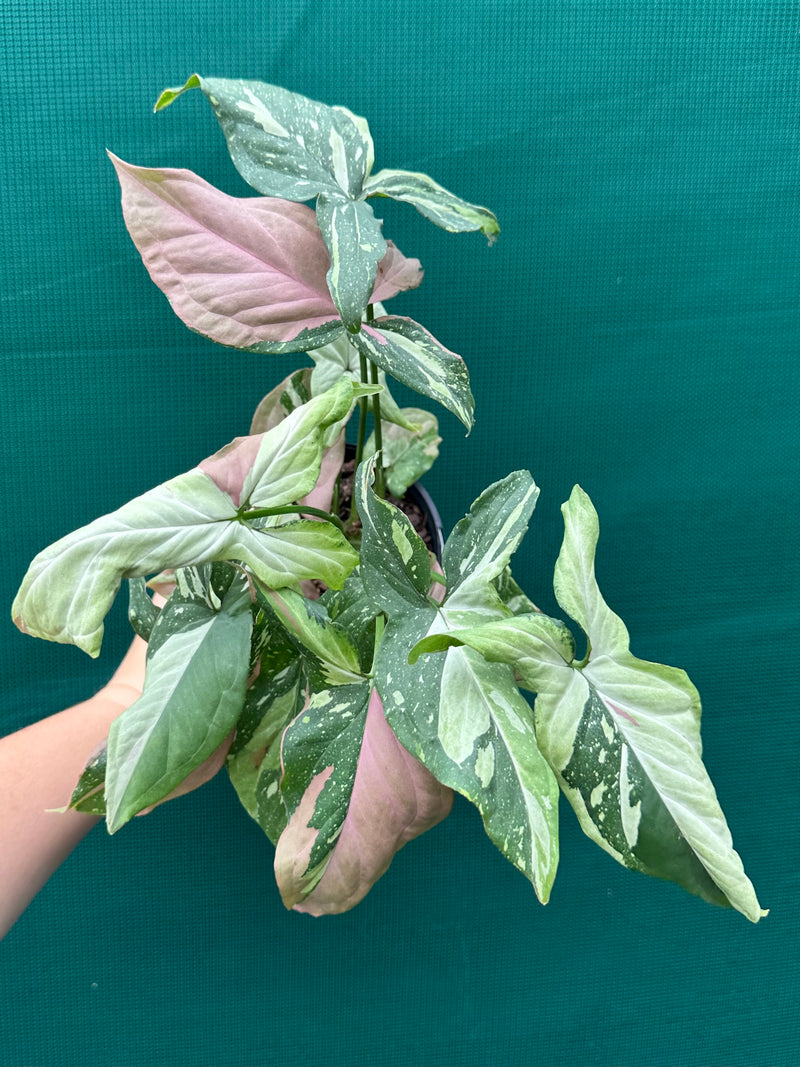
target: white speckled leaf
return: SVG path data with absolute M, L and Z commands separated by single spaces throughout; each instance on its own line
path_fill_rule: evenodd
M 588 662 L 575 664 L 573 640 L 561 623 L 538 613 L 493 621 L 477 627 L 428 637 L 415 648 L 414 656 L 463 644 L 492 662 L 512 665 L 521 684 L 537 694 L 535 707 L 538 744 L 557 776 L 587 835 L 627 867 L 673 881 L 710 902 L 733 906 L 755 922 L 763 913 L 732 843 L 730 832 L 701 757 L 699 696 L 684 671 L 632 657 L 625 623 L 606 606 L 594 577 L 594 556 L 598 533 L 597 516 L 587 496 L 577 486 L 564 509 L 566 534 L 555 572 L 558 600 L 584 628 L 591 647 Z
M 317 694 L 286 731 L 281 749 L 286 770 L 281 786 L 289 814 L 287 825 L 279 840 L 275 857 L 276 878 L 285 906 L 317 915 L 344 912 L 359 902 L 388 867 L 397 850 L 449 814 L 453 796 L 398 741 L 385 720 L 379 698 L 370 681 L 364 680 L 361 684 L 337 687 Z
M 330 267 L 327 273 L 327 285 L 334 303 L 347 329 L 352 332 L 359 330 L 374 288 L 378 264 L 386 253 L 387 245 L 381 234 L 381 222 L 375 216 L 370 206 L 363 200 L 350 200 L 340 193 L 320 194 L 317 203 L 317 220 L 330 257 Z
M 491 244 L 495 241 L 500 231 L 496 216 L 486 208 L 467 202 L 451 193 L 425 174 L 405 171 L 384 169 L 369 178 L 364 187 L 366 196 L 384 196 L 412 204 L 420 213 L 440 227 L 451 232 L 482 231 Z
M 263 194 L 300 202 L 310 200 L 324 190 L 339 190 L 350 196 L 357 196 L 373 165 L 374 149 L 366 121 L 343 107 L 330 107 L 280 87 L 259 81 L 210 78 L 192 75 L 182 89 L 164 90 L 155 106 L 157 110 L 169 104 L 184 90 L 199 87 L 209 101 L 224 132 L 233 163 L 247 183 Z
M 453 649 L 444 656 L 426 656 L 410 665 L 409 654 L 420 638 L 488 617 L 503 617 L 506 613 L 491 580 L 504 567 L 492 531 L 515 526 L 521 515 L 520 504 L 529 516 L 535 499 L 530 478 L 520 471 L 499 484 L 507 490 L 487 491 L 474 505 L 450 547 L 445 549 L 453 571 L 465 581 L 474 574 L 466 600 L 451 611 L 448 596 L 441 607 L 422 597 L 412 552 L 396 545 L 395 527 L 400 523 L 391 505 L 377 499 L 369 488 L 370 474 L 365 463 L 359 487 L 359 510 L 363 524 L 362 563 L 365 584 L 390 619 L 377 653 L 374 674 L 390 725 L 403 745 L 442 783 L 462 793 L 480 809 L 488 835 L 508 859 L 532 881 L 541 900 L 547 901 L 557 866 L 557 781 L 536 745 L 532 711 L 518 691 L 510 667 L 488 663 L 470 649 Z M 388 595 L 374 566 L 386 571 L 386 559 L 392 559 L 392 593 Z M 486 559 L 480 556 L 481 538 L 471 536 L 470 523 L 485 534 Z
M 359 333 L 353 335 L 353 343 L 365 356 L 391 376 L 411 389 L 438 402 L 454 414 L 470 430 L 473 424 L 474 400 L 470 388 L 468 371 L 461 357 L 443 346 L 419 324 L 408 318 L 384 316 L 362 327 Z

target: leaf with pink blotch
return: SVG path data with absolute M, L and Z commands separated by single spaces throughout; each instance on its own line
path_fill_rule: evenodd
M 283 740 L 284 776 L 281 787 L 291 815 L 278 843 L 275 858 L 276 878 L 285 906 L 315 915 L 340 913 L 356 905 L 388 868 L 396 851 L 440 821 L 451 811 L 453 792 L 438 782 L 398 741 L 385 719 L 381 700 L 368 679 L 357 685 L 336 687 L 316 695 L 287 731 Z
M 124 220 L 153 281 L 164 291 L 177 315 L 192 329 L 223 345 L 263 352 L 302 351 L 325 344 L 345 329 L 327 286 L 330 257 L 318 227 L 314 211 L 304 205 L 270 197 L 237 198 L 220 191 L 189 170 L 148 168 L 131 165 L 109 153 L 120 180 Z M 379 266 L 373 300 L 384 299 L 421 282 L 421 266 L 390 246 Z

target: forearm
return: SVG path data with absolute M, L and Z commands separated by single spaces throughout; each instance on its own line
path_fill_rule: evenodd
M 49 717 L 0 740 L 0 938 L 4 935 L 51 875 L 92 827 L 99 821 L 97 817 L 70 810 L 62 813 L 54 810 L 65 806 L 92 750 L 106 738 L 111 722 L 140 695 L 134 680 L 144 649 L 133 646 L 112 682 L 95 697 Z M 130 672 L 132 684 L 127 681 Z

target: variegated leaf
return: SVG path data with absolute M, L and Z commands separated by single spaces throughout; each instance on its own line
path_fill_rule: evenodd
M 535 612 L 539 610 L 513 578 L 510 567 L 507 566 L 498 578 L 494 579 L 494 584 L 503 603 L 514 614 Z
M 354 390 L 351 382 L 342 380 L 329 390 L 296 409 L 272 430 L 260 435 L 237 438 L 213 457 L 202 462 L 200 466 L 238 504 L 254 509 L 280 506 L 299 500 L 313 489 L 319 476 L 325 430 L 332 426 L 337 427 L 337 436 L 342 423 L 348 417 L 354 403 Z
M 410 388 L 440 403 L 458 417 L 468 430 L 473 426 L 474 401 L 470 389 L 468 371 L 461 357 L 445 348 L 419 324 L 407 318 L 385 316 L 365 325 L 353 338 L 353 342 L 362 353 L 390 375 Z
M 263 829 L 272 843 L 276 843 L 286 824 L 286 812 L 278 785 L 283 772 L 280 757 L 280 739 L 285 728 L 301 710 L 305 696 L 300 660 L 292 648 L 293 659 L 279 669 L 271 671 L 262 666 L 261 671 L 246 693 L 243 711 L 237 723 L 236 735 L 226 760 L 226 766 L 230 779 L 245 810 Z
M 128 618 L 135 633 L 144 640 L 148 641 L 154 624 L 158 616 L 159 611 L 146 591 L 146 583 L 143 577 L 129 580 L 129 599 Z
M 557 782 L 537 746 L 531 710 L 518 691 L 510 667 L 487 663 L 471 650 L 453 649 L 444 656 L 429 656 L 411 665 L 408 654 L 423 637 L 454 629 L 466 619 L 477 620 L 507 615 L 492 582 L 505 557 L 496 544 L 494 530 L 517 528 L 508 515 L 532 511 L 535 495 L 532 481 L 518 472 L 505 480 L 509 491 L 485 492 L 475 504 L 445 556 L 449 560 L 448 593 L 440 607 L 422 593 L 422 581 L 412 562 L 424 549 L 415 532 L 406 530 L 399 512 L 370 491 L 371 467 L 365 462 L 360 470 L 358 507 L 363 525 L 361 568 L 366 588 L 390 618 L 373 665 L 375 682 L 384 703 L 388 722 L 403 745 L 442 783 L 459 791 L 479 808 L 488 834 L 507 858 L 532 880 L 540 899 L 547 901 L 557 865 Z M 468 599 L 452 610 L 449 605 L 450 572 L 465 582 L 475 574 Z M 480 538 L 471 536 L 472 524 L 485 535 L 486 561 L 479 557 Z M 390 582 L 380 580 L 391 568 Z M 481 601 L 479 578 L 483 581 L 484 597 Z
M 396 851 L 449 814 L 453 795 L 405 750 L 385 721 L 379 697 L 367 680 L 362 685 L 341 687 L 317 695 L 284 734 L 283 755 L 286 771 L 282 786 L 291 815 L 276 848 L 275 871 L 285 906 L 317 915 L 346 911 L 360 901 L 389 866 Z
M 290 589 L 273 590 L 265 587 L 256 579 L 256 586 L 261 602 L 268 604 L 289 635 L 305 652 L 313 657 L 327 686 L 341 686 L 354 684 L 361 680 L 362 675 L 358 652 L 345 630 L 331 620 L 324 605 L 306 598 Z
M 387 245 L 381 234 L 381 221 L 375 217 L 371 207 L 363 200 L 349 200 L 343 194 L 320 194 L 317 203 L 317 218 L 330 258 L 330 265 L 327 275 L 327 284 L 334 303 L 349 333 L 358 332 L 375 286 L 377 266 L 386 253 Z
M 216 560 L 238 560 L 252 567 L 268 585 L 277 588 L 308 578 L 318 578 L 336 589 L 341 586 L 359 557 L 336 527 L 316 521 L 287 522 L 263 528 L 266 521 L 242 522 L 240 498 L 253 507 L 278 507 L 312 490 L 320 471 L 322 429 L 350 407 L 353 386 L 345 380 L 328 393 L 311 401 L 266 434 L 233 444 L 199 467 L 169 481 L 50 545 L 33 560 L 14 602 L 12 614 L 19 629 L 45 639 L 77 645 L 95 657 L 100 651 L 104 620 L 123 578 L 133 578 Z
M 361 382 L 360 354 L 353 343 L 350 335 L 344 332 L 332 342 L 318 349 L 310 350 L 306 353 L 316 364 L 310 372 L 310 391 L 315 395 L 333 386 L 345 375 L 349 377 L 355 382 Z M 389 392 L 384 371 L 380 370 L 378 374 L 378 383 L 381 387 L 380 400 L 380 413 L 382 422 L 395 424 L 413 432 L 418 428 L 406 418 Z M 382 305 L 376 305 L 376 309 Z
M 447 540 L 442 559 L 448 590 L 448 604 L 451 612 L 483 610 L 490 603 L 498 607 L 501 602 L 494 583 L 503 573 L 526 532 L 539 495 L 539 490 L 528 471 L 515 471 L 487 488 L 473 504 L 468 514 L 457 523 Z
M 286 829 L 278 843 L 275 859 L 276 876 L 284 903 L 291 908 L 305 897 L 315 886 L 324 871 L 346 815 L 355 779 L 372 685 L 363 679 L 357 683 L 312 694 L 310 701 L 284 734 L 282 745 L 282 761 L 284 768 L 281 790 L 289 815 Z
M 279 87 L 258 81 L 208 78 L 193 74 L 181 88 L 164 90 L 156 104 L 156 110 L 161 110 L 187 89 L 200 88 L 210 103 L 225 134 L 233 163 L 247 183 L 263 194 L 300 202 L 310 200 L 322 192 L 338 190 L 352 198 L 360 195 L 363 182 L 373 166 L 374 150 L 366 121 L 342 107 L 330 107 Z
M 366 590 L 378 610 L 393 616 L 428 608 L 428 592 L 431 582 L 431 561 L 430 554 L 409 520 L 401 511 L 375 494 L 371 488 L 374 479 L 375 457 L 361 463 L 356 473 L 355 485 L 358 513 L 362 517 L 361 576 Z
M 438 446 L 442 439 L 438 433 L 438 421 L 433 414 L 418 408 L 404 408 L 402 412 L 406 425 L 402 426 L 394 424 L 384 426 L 382 430 L 382 452 L 380 461 L 384 470 L 386 486 L 391 494 L 400 499 L 405 495 L 407 489 L 430 469 L 438 455 Z M 376 442 L 374 432 L 366 441 L 364 455 L 369 456 L 375 452 Z M 383 396 L 381 402 L 381 412 L 383 415 Z
M 268 393 L 259 403 L 252 418 L 249 433 L 253 435 L 265 432 L 273 428 L 283 421 L 297 408 L 307 403 L 312 398 L 311 381 L 312 368 L 306 367 L 294 371 Z M 336 384 L 336 379 L 331 379 L 325 387 L 315 391 L 320 393 Z
M 410 203 L 422 214 L 437 225 L 451 232 L 482 231 L 491 244 L 495 241 L 500 231 L 496 216 L 486 208 L 467 202 L 451 193 L 425 174 L 405 171 L 384 169 L 372 176 L 364 185 L 365 196 L 383 196 Z
M 581 673 L 582 687 L 572 684 L 562 701 L 549 693 L 536 712 L 543 743 L 588 834 L 602 839 L 609 851 L 625 864 L 675 881 L 712 902 L 726 901 L 756 922 L 762 914 L 753 886 L 745 874 L 712 783 L 702 761 L 699 696 L 684 671 L 635 658 L 630 654 L 628 633 L 622 620 L 608 608 L 597 585 L 593 566 L 599 527 L 596 513 L 587 495 L 577 485 L 564 508 L 565 536 L 553 582 L 560 605 L 578 622 L 589 640 L 590 656 Z
M 699 696 L 684 671 L 632 657 L 625 623 L 608 608 L 599 591 L 594 574 L 594 556 L 598 533 L 597 517 L 589 498 L 577 486 L 564 510 L 566 534 L 555 572 L 558 601 L 584 628 L 591 649 L 587 661 L 574 662 L 574 642 L 563 624 L 539 613 L 517 616 L 425 639 L 413 654 L 465 644 L 489 661 L 512 665 L 521 684 L 537 693 L 535 708 L 537 738 L 586 834 L 625 866 L 674 881 L 711 902 L 733 906 L 755 922 L 763 913 L 733 845 L 729 829 L 701 757 Z
M 185 599 L 177 591 L 170 597 L 154 627 L 154 632 L 163 626 L 170 634 L 148 661 L 142 696 L 112 723 L 109 734 L 105 778 L 106 815 L 109 832 L 113 833 L 138 812 L 162 800 L 218 749 L 236 722 L 244 702 L 248 670 L 252 618 L 247 584 L 241 576 L 231 587 L 218 611 L 207 609 L 184 616 Z
M 375 620 L 379 612 L 372 597 L 366 591 L 358 566 L 348 577 L 340 590 L 327 589 L 319 599 L 332 620 L 349 635 L 351 640 L 358 650 L 361 664 L 366 668 L 372 661 L 375 645 Z
M 225 134 L 232 161 L 246 181 L 264 195 L 299 202 L 317 197 L 317 219 L 332 261 L 327 277 L 331 295 L 348 330 L 357 331 L 374 286 L 377 266 L 386 249 L 379 222 L 361 194 L 362 185 L 373 164 L 374 150 L 366 121 L 341 107 L 330 107 L 281 88 L 257 81 L 238 81 L 194 76 L 186 86 L 199 86 L 211 104 Z M 167 103 L 178 93 L 172 90 Z
M 101 816 L 106 815 L 106 807 L 104 791 L 107 755 L 107 742 L 103 741 L 89 757 L 71 796 L 68 807 L 86 814 Z
M 304 205 L 271 198 L 237 198 L 225 194 L 190 171 L 135 167 L 111 155 L 121 185 L 124 220 L 153 281 L 165 293 L 177 315 L 187 326 L 220 344 L 262 352 L 299 351 L 324 344 L 341 330 L 340 316 L 329 292 L 326 277 L 331 262 L 313 210 Z

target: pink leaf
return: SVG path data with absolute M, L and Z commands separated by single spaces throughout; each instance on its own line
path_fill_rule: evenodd
M 328 290 L 326 274 L 331 263 L 312 210 L 306 206 L 272 198 L 238 198 L 229 196 L 188 170 L 134 167 L 111 155 L 122 189 L 123 214 L 132 237 L 154 282 L 164 291 L 177 315 L 191 328 L 223 344 L 236 347 L 292 340 L 302 331 L 337 321 L 339 317 Z
M 418 287 L 422 281 L 423 273 L 419 259 L 407 259 L 391 241 L 387 241 L 387 251 L 378 266 L 375 285 L 371 299 L 373 303 L 380 302 L 390 298 L 399 292 Z
M 305 899 L 299 899 L 297 881 L 305 870 L 308 856 L 318 832 L 308 827 L 314 804 L 329 773 L 325 772 L 313 780 L 278 843 L 275 860 L 278 883 L 286 904 L 296 910 L 316 915 L 339 913 L 348 910 L 358 903 L 388 868 L 395 853 L 408 842 L 435 825 L 449 814 L 453 797 L 452 791 L 441 784 L 403 748 L 386 721 L 379 695 L 373 689 L 368 709 L 362 746 L 348 812 L 322 878 Z M 295 849 L 300 849 L 302 856 L 292 855 Z
M 234 504 L 239 507 L 241 503 L 240 497 L 245 478 L 252 468 L 256 459 L 264 436 L 260 434 L 236 438 L 213 455 L 200 462 L 199 467 L 215 483 L 217 487 L 230 496 Z
M 147 168 L 131 165 L 109 153 L 121 183 L 124 220 L 153 281 L 167 296 L 176 314 L 192 329 L 226 346 L 245 348 L 265 343 L 283 344 L 297 338 L 301 332 L 338 324 L 341 319 L 331 298 L 326 277 L 331 261 L 317 224 L 315 212 L 305 205 L 267 197 L 237 198 L 225 194 L 189 170 Z M 382 300 L 419 284 L 422 274 L 419 261 L 406 259 L 391 243 L 378 269 L 373 301 Z
M 323 451 L 320 473 L 315 486 L 308 495 L 302 498 L 301 502 L 324 511 L 330 511 L 332 506 L 333 494 L 336 481 L 341 471 L 345 453 L 345 434 L 343 430 L 331 446 Z

